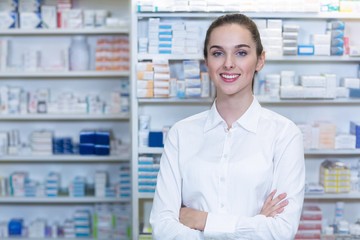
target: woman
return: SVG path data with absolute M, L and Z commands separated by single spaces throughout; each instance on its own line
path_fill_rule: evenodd
M 217 96 L 211 109 L 178 122 L 169 131 L 162 158 L 150 221 L 153 227 L 153 238 L 158 239 L 179 239 L 184 240 L 207 239 L 293 239 L 298 227 L 304 196 L 304 180 L 305 176 L 302 134 L 293 122 L 271 111 L 262 108 L 254 96 L 252 90 L 254 75 L 264 66 L 265 56 L 257 27 L 252 20 L 241 14 L 232 14 L 220 17 L 211 24 L 207 32 L 204 47 L 204 55 L 209 74 L 216 87 Z M 281 194 L 276 197 L 276 191 Z

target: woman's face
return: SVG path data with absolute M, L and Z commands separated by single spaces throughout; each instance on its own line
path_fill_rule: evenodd
M 218 97 L 226 95 L 230 96 L 237 95 L 252 94 L 252 81 L 255 71 L 259 71 L 263 66 L 265 58 L 264 53 L 258 58 L 256 54 L 256 44 L 252 38 L 250 31 L 238 24 L 228 24 L 215 28 L 210 35 L 209 43 L 207 47 L 208 56 L 206 62 L 210 76 L 216 87 Z

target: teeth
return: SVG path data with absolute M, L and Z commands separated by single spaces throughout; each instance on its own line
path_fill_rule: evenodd
M 235 78 L 239 75 L 228 75 L 222 74 L 222 78 L 223 77 L 228 79 Z

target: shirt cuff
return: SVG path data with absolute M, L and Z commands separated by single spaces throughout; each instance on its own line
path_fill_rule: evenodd
M 224 214 L 208 213 L 208 214 L 205 227 L 204 232 L 205 237 L 210 236 L 227 233 L 233 233 L 236 229 L 237 217 L 232 215 Z

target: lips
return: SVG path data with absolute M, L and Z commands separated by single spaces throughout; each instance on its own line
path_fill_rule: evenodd
M 227 73 L 223 73 L 219 75 L 221 76 L 221 77 L 224 82 L 230 83 L 235 81 L 239 78 L 240 74 Z

